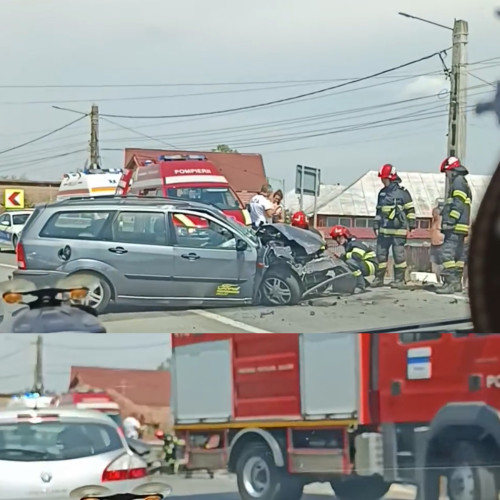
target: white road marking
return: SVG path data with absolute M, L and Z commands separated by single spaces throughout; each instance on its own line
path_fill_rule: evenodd
M 241 330 L 251 333 L 271 333 L 271 332 L 257 328 L 239 321 L 214 313 L 205 310 L 201 310 L 190 310 L 189 313 L 193 313 L 206 318 L 235 328 Z
M 0 267 L 4 267 L 13 269 L 17 269 L 18 266 L 14 265 L 12 265 L 0 263 Z

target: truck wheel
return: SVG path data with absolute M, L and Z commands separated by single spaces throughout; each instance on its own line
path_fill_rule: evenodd
M 469 442 L 458 442 L 452 453 L 452 464 L 447 474 L 448 484 L 448 496 L 450 500 L 498 500 L 498 492 L 494 474 L 489 468 L 485 466 L 482 457 L 483 453 L 480 447 Z
M 242 500 L 299 500 L 302 496 L 303 486 L 294 478 L 289 477 L 284 469 L 276 467 L 271 451 L 266 445 L 256 444 L 249 446 L 241 455 L 238 460 L 236 466 L 237 481 L 239 493 Z
M 372 477 L 348 477 L 340 481 L 333 481 L 331 485 L 335 493 L 336 497 L 342 500 L 357 500 L 361 498 L 364 500 L 378 500 L 386 495 L 390 488 L 391 484 L 387 482 L 381 477 L 376 476 Z
M 270 269 L 266 274 L 262 282 L 260 293 L 262 302 L 267 306 L 293 305 L 297 304 L 302 296 L 301 285 L 297 278 L 291 273 L 281 268 Z

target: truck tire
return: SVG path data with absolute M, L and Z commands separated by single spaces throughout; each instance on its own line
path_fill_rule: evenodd
M 255 443 L 248 446 L 237 460 L 236 469 L 237 481 L 239 493 L 242 500 L 300 500 L 303 493 L 303 484 L 295 478 L 288 475 L 285 469 L 276 466 L 271 452 L 267 446 L 259 443 Z
M 260 296 L 264 305 L 271 306 L 278 306 L 282 305 L 286 306 L 298 304 L 302 296 L 301 284 L 296 276 L 286 269 L 282 267 L 275 268 L 271 268 L 264 277 L 260 289 Z
M 465 441 L 454 444 L 449 462 L 436 466 L 432 456 L 426 465 L 424 487 L 419 497 L 425 500 L 440 500 L 440 478 L 445 475 L 448 485 L 447 497 L 451 500 L 498 500 L 497 488 L 494 474 L 484 463 L 482 459 L 483 453 L 481 446 Z
M 483 456 L 481 447 L 470 442 L 464 441 L 456 444 L 452 453 L 452 463 L 447 473 L 448 485 L 448 496 L 450 500 L 498 500 L 498 492 L 494 472 L 484 465 Z
M 391 484 L 387 482 L 380 476 L 365 477 L 357 476 L 348 477 L 343 480 L 337 481 L 332 481 L 331 485 L 335 493 L 336 497 L 342 500 L 358 500 L 361 498 L 364 500 L 378 500 L 386 495 L 390 488 Z

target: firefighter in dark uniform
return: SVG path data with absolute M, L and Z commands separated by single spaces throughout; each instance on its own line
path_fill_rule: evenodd
M 469 173 L 466 167 L 462 165 L 459 159 L 455 157 L 448 157 L 442 162 L 440 170 L 444 173 L 450 172 L 450 179 L 449 188 L 441 216 L 441 231 L 444 236 L 444 241 L 440 248 L 440 256 L 444 286 L 436 289 L 436 293 L 447 294 L 462 291 L 462 281 L 465 263 L 465 257 L 466 249 L 465 240 L 469 233 L 472 196 L 471 190 L 465 175 Z
M 308 230 L 318 235 L 322 240 L 326 249 L 326 243 L 324 238 L 321 232 L 314 227 L 309 224 L 308 218 L 304 212 L 300 211 L 293 214 L 291 218 L 291 226 L 296 227 L 303 229 Z
M 377 238 L 377 246 L 376 253 L 379 266 L 375 279 L 372 284 L 373 287 L 379 287 L 384 285 L 384 279 L 387 268 L 390 247 L 392 247 L 394 262 L 394 280 L 390 285 L 395 288 L 405 288 L 405 274 L 407 266 L 405 254 L 405 249 L 408 233 L 416 228 L 416 215 L 413 200 L 407 189 L 400 185 L 401 180 L 397 174 L 396 170 L 392 165 L 386 164 L 381 167 L 378 175 L 384 185 L 380 191 L 378 197 L 374 228 Z
M 351 233 L 348 228 L 344 226 L 336 225 L 330 230 L 330 235 L 336 243 L 344 247 L 345 253 L 341 257 L 352 271 L 354 276 L 357 278 L 356 287 L 356 291 L 365 291 L 367 284 L 365 277 L 374 276 L 378 270 L 378 263 L 376 257 L 376 253 L 369 247 L 365 244 L 357 240 Z

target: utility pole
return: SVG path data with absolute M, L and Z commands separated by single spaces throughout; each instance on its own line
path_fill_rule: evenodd
M 466 135 L 467 122 L 466 118 L 467 96 L 467 73 L 466 75 L 467 61 L 468 23 L 463 20 L 455 20 L 453 30 L 452 65 L 450 75 L 450 80 L 451 86 L 450 97 L 448 131 L 448 156 L 456 156 L 461 162 L 465 162 L 466 150 Z M 446 198 L 448 198 L 449 184 L 449 174 L 447 174 L 446 181 Z
M 98 106 L 94 104 L 91 108 L 91 112 L 90 116 L 91 120 L 91 132 L 89 146 L 90 144 L 90 169 L 95 169 L 100 168 L 99 141 L 99 111 Z
M 34 371 L 34 380 L 33 391 L 41 394 L 44 392 L 43 373 L 43 340 L 41 334 L 37 338 L 35 345 L 36 347 L 36 359 Z

